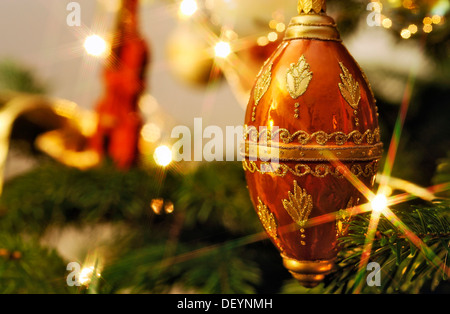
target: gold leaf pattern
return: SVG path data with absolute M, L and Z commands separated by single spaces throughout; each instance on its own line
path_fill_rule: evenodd
M 259 102 L 267 91 L 270 85 L 272 78 L 271 79 L 272 74 L 272 72 L 271 74 L 273 64 L 271 63 L 258 79 L 255 86 L 254 93 L 255 106 L 257 106 Z
M 336 226 L 337 236 L 344 236 L 348 228 L 348 225 L 351 219 L 351 214 L 348 213 L 347 209 L 356 206 L 356 202 L 354 205 L 354 201 L 353 197 L 349 197 L 351 198 L 347 204 L 346 209 L 340 209 L 338 213 L 338 218 L 336 221 Z
M 290 67 L 287 72 L 286 79 L 287 90 L 293 99 L 296 99 L 305 93 L 307 89 L 312 78 L 313 73 L 310 70 L 310 66 L 307 62 L 303 54 L 297 63 L 292 63 Z
M 339 83 L 339 87 L 341 94 L 346 101 L 354 110 L 358 109 L 359 102 L 361 98 L 360 93 L 359 83 L 354 80 L 348 69 L 344 66 L 342 62 L 339 62 L 342 72 L 340 76 L 342 83 Z
M 305 224 L 312 210 L 313 206 L 312 200 L 312 196 L 307 193 L 305 189 L 301 189 L 298 185 L 296 180 L 294 180 L 294 189 L 293 194 L 290 190 L 288 193 L 289 200 L 285 199 L 282 202 L 285 209 L 291 217 L 300 227 L 304 227 Z
M 266 205 L 262 202 L 260 198 L 258 197 L 257 213 L 262 224 L 269 236 L 276 240 L 277 236 L 277 224 L 274 215 L 269 210 Z
M 326 9 L 326 1 L 324 0 L 299 0 L 298 3 L 298 12 L 301 13 L 309 13 L 312 11 L 316 12 L 314 13 L 319 13 L 323 10 L 324 12 Z

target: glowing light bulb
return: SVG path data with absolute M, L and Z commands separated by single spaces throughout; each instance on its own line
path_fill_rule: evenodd
M 407 29 L 403 29 L 400 34 L 403 39 L 409 39 L 411 37 L 411 33 L 410 30 Z
M 172 152 L 170 148 L 164 145 L 160 146 L 155 149 L 154 156 L 155 162 L 159 165 L 164 167 L 168 165 L 172 162 L 173 158 L 172 156 Z
M 428 16 L 423 19 L 423 23 L 424 25 L 428 24 L 432 24 L 432 18 Z
M 281 22 L 277 24 L 276 28 L 277 32 L 281 32 L 280 33 L 285 31 L 286 27 L 287 26 L 283 23 Z
M 425 24 L 423 28 L 423 30 L 425 33 L 429 33 L 433 30 L 433 26 L 430 24 Z
M 371 204 L 372 210 L 376 212 L 382 212 L 387 206 L 388 201 L 385 195 L 381 194 L 378 194 L 372 199 Z
M 432 15 L 432 23 L 435 24 L 440 24 L 440 23 L 442 19 L 442 17 L 438 15 L 434 15 L 433 17 Z
M 392 20 L 388 18 L 384 18 L 382 21 L 382 24 L 384 28 L 390 28 L 392 25 Z
M 89 285 L 89 284 L 91 281 L 92 277 L 94 274 L 94 267 L 92 266 L 90 267 L 84 267 L 81 271 L 79 277 L 79 282 L 83 285 Z M 96 273 L 97 277 L 101 277 L 100 273 Z
M 418 29 L 418 27 L 414 24 L 412 24 L 408 26 L 408 30 L 412 33 L 410 34 L 414 34 L 417 33 Z
M 268 34 L 268 38 L 270 42 L 275 42 L 278 38 L 278 34 L 275 32 L 271 32 Z
M 216 56 L 221 58 L 225 58 L 229 56 L 231 52 L 231 47 L 229 43 L 221 41 L 217 43 L 214 49 L 215 50 L 215 54 Z
M 105 40 L 101 37 L 97 35 L 92 35 L 88 37 L 87 37 L 84 43 L 84 47 L 86 51 L 89 55 L 96 56 L 96 57 L 101 56 L 105 54 L 107 50 L 107 44 Z
M 161 136 L 161 130 L 156 124 L 152 123 L 149 123 L 144 125 L 141 131 L 141 135 L 145 141 L 152 143 L 153 143 L 159 140 Z
M 269 40 L 266 36 L 262 36 L 257 39 L 257 44 L 260 46 L 267 46 L 265 45 L 269 44 Z
M 192 16 L 198 10 L 198 6 L 196 1 L 194 0 L 183 0 L 180 5 L 179 10 L 180 14 L 187 17 Z

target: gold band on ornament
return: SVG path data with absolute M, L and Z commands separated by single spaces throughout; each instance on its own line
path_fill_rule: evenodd
M 280 177 L 283 177 L 290 173 L 296 176 L 301 177 L 308 175 L 311 175 L 318 178 L 323 178 L 329 175 L 341 179 L 345 178 L 343 174 L 346 167 L 342 166 L 334 167 L 329 164 L 321 164 L 314 166 L 306 165 L 308 164 L 299 163 L 292 167 L 282 163 L 265 162 L 261 162 L 259 167 L 254 161 L 249 161 L 244 159 L 242 162 L 244 171 L 247 171 L 251 173 L 256 173 L 272 175 Z M 374 161 L 364 166 L 359 164 L 355 164 L 350 167 L 350 172 L 357 177 L 364 177 L 368 178 L 376 175 L 378 168 L 378 161 Z
M 324 161 L 329 160 L 352 161 L 370 161 L 379 159 L 382 157 L 383 149 L 382 150 L 383 144 L 379 143 L 375 145 L 367 146 L 330 147 L 318 147 L 291 145 L 287 147 L 276 145 L 279 143 L 270 142 L 266 145 L 249 142 L 241 143 L 240 150 L 241 155 L 255 161 L 259 159 L 263 161 L 275 160 L 282 161 Z M 335 158 L 331 158 L 327 156 L 330 151 Z
M 320 145 L 333 144 L 341 146 L 351 142 L 357 145 L 367 144 L 372 145 L 380 142 L 381 138 L 380 133 L 380 129 L 376 127 L 373 131 L 369 129 L 362 133 L 358 130 L 354 130 L 349 133 L 339 132 L 327 133 L 324 131 L 318 131 L 311 134 L 303 130 L 299 130 L 292 133 L 286 129 L 279 128 L 274 131 L 264 127 L 260 133 L 255 126 L 244 125 L 244 140 L 249 140 L 252 142 L 265 142 L 278 138 L 281 143 L 288 144 L 297 141 L 302 145 L 313 143 Z

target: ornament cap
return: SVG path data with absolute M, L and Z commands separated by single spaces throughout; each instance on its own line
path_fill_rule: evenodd
M 322 40 L 341 41 L 339 32 L 338 32 L 335 21 L 330 16 L 326 15 L 326 0 L 298 0 L 298 10 L 299 16 L 292 18 L 289 26 L 286 31 L 285 38 L 286 40 L 293 39 L 313 39 Z
M 341 41 L 340 35 L 335 22 L 333 18 L 325 14 L 299 14 L 301 15 L 292 18 L 288 27 L 285 34 L 285 40 L 294 39 L 315 39 L 322 40 Z

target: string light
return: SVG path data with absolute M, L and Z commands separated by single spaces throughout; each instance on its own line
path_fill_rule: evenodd
M 257 44 L 260 46 L 265 46 L 269 44 L 269 40 L 266 36 L 262 36 L 257 39 Z
M 423 24 L 427 25 L 428 24 L 432 24 L 432 18 L 427 16 L 427 18 L 426 16 L 423 20 Z
M 184 0 L 180 3 L 179 12 L 181 16 L 189 17 L 196 13 L 198 9 L 198 6 L 196 1 L 194 0 Z
M 286 27 L 287 26 L 283 23 L 281 22 L 277 24 L 276 27 L 277 32 L 281 32 L 280 33 L 285 31 Z
M 145 141 L 152 143 L 156 142 L 160 139 L 161 135 L 161 130 L 156 124 L 152 123 L 148 123 L 143 126 L 141 131 L 141 135 Z
M 392 20 L 388 18 L 384 18 L 382 21 L 382 26 L 386 28 L 390 28 L 392 25 Z
M 94 274 L 94 270 L 95 270 L 93 266 L 89 266 L 91 267 L 84 267 L 80 272 L 79 278 L 79 282 L 83 285 L 88 286 L 90 283 Z M 100 273 L 96 273 L 97 277 L 100 277 L 101 275 Z
M 231 47 L 229 43 L 221 41 L 217 43 L 214 49 L 215 51 L 215 55 L 220 58 L 224 58 L 228 57 L 231 52 Z
M 409 39 L 411 37 L 411 33 L 410 30 L 407 29 L 403 29 L 400 34 L 403 39 Z
M 433 30 L 433 26 L 430 24 L 425 24 L 423 28 L 423 30 L 425 33 L 429 33 Z
M 272 29 L 276 29 L 277 25 L 278 25 L 278 21 L 274 20 L 271 20 L 269 23 L 269 27 Z
M 433 24 L 438 24 L 440 23 L 442 19 L 441 16 L 438 15 L 434 15 L 431 19 Z
M 403 7 L 407 9 L 414 9 L 415 7 L 414 2 L 411 0 L 404 0 L 403 3 Z
M 371 204 L 372 210 L 376 212 L 381 212 L 387 207 L 388 201 L 385 195 L 381 194 L 378 194 L 372 199 Z
M 278 34 L 275 32 L 271 32 L 268 34 L 268 38 L 270 42 L 275 42 L 278 38 Z
M 408 30 L 412 33 L 410 34 L 414 34 L 417 33 L 418 29 L 418 27 L 414 24 L 412 24 L 408 26 Z
M 90 55 L 98 57 L 103 55 L 106 53 L 107 49 L 107 44 L 105 40 L 101 37 L 97 35 L 92 35 L 87 37 L 84 43 L 84 47 L 87 53 Z
M 156 163 L 160 166 L 165 167 L 169 165 L 172 161 L 173 160 L 172 153 L 171 149 L 168 147 L 164 145 L 163 145 L 156 148 L 154 154 L 154 158 Z

